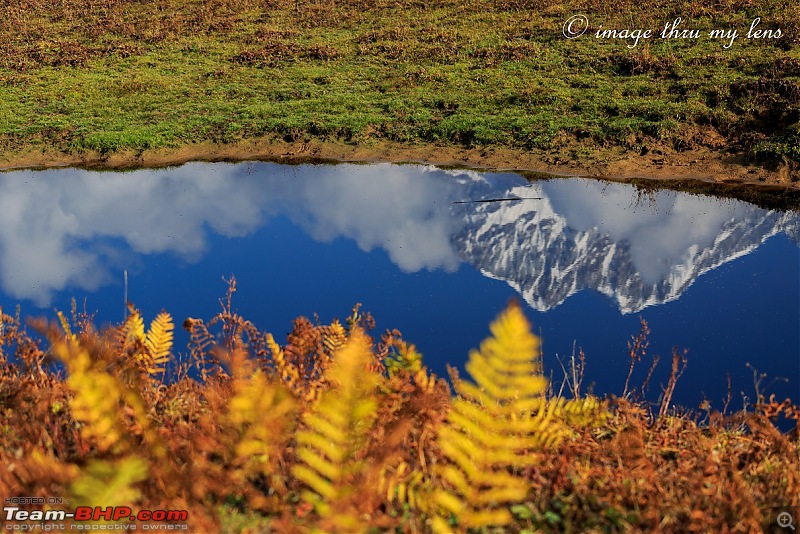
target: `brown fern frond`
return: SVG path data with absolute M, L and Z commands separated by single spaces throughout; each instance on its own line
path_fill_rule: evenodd
M 306 317 L 300 317 L 294 320 L 292 330 L 287 337 L 287 343 L 280 352 L 272 351 L 280 360 L 275 360 L 276 366 L 284 377 L 291 377 L 294 382 L 293 389 L 298 396 L 310 402 L 314 401 L 318 396 L 320 391 L 326 387 L 326 371 L 331 366 L 334 353 L 345 345 L 347 338 L 347 332 L 337 319 L 330 325 L 314 325 Z
M 216 345 L 216 339 L 202 319 L 195 319 L 190 317 L 184 320 L 182 327 L 190 333 L 190 341 L 188 345 L 190 352 L 191 363 L 197 368 L 204 381 L 211 375 L 215 375 L 223 372 L 220 362 L 216 360 L 210 361 L 211 348 Z
M 374 329 L 375 327 L 375 322 L 374 318 L 370 312 L 364 312 L 361 310 L 362 304 L 357 302 L 353 307 L 350 315 L 347 320 L 348 329 L 350 330 L 357 327 L 366 333 Z
M 275 372 L 275 367 L 271 357 L 271 346 L 268 338 L 270 334 L 265 332 L 261 332 L 250 320 L 241 323 L 243 347 L 260 366 L 271 374 Z
M 69 485 L 80 473 L 78 466 L 64 462 L 55 457 L 40 450 L 35 449 L 20 457 L 12 451 L 0 449 L 0 498 L 4 499 L 30 494 L 43 495 L 48 493 L 52 494 L 63 495 Z
M 322 371 L 316 364 L 316 358 L 321 340 L 321 335 L 318 329 L 305 317 L 300 317 L 294 320 L 292 330 L 287 337 L 287 343 L 283 349 L 287 363 L 296 368 L 301 380 L 307 383 L 318 379 Z
M 17 366 L 8 364 L 9 354 L 13 353 L 18 362 L 22 363 L 24 367 L 24 373 L 39 380 L 45 380 L 49 374 L 45 371 L 47 355 L 41 348 L 38 341 L 32 338 L 28 334 L 17 316 L 4 315 L 0 309 L 0 360 L 8 373 L 17 374 L 21 371 Z M 35 321 L 30 321 L 34 326 L 41 323 Z M 8 346 L 8 352 L 3 348 Z

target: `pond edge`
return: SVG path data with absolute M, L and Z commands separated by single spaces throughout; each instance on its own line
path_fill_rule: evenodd
M 409 145 L 387 142 L 356 144 L 316 140 L 289 142 L 276 138 L 261 138 L 226 144 L 204 142 L 185 145 L 179 147 L 138 152 L 131 151 L 67 153 L 50 149 L 34 148 L 0 156 L 0 172 L 27 169 L 38 170 L 65 167 L 119 171 L 176 166 L 195 161 L 220 162 L 267 161 L 288 164 L 365 163 L 420 164 L 495 172 L 515 172 L 531 180 L 564 177 L 577 177 L 631 184 L 647 193 L 663 189 L 742 200 L 766 209 L 800 211 L 800 177 L 787 166 L 774 170 L 745 165 L 743 155 L 708 151 L 690 151 L 662 156 L 634 156 L 616 149 L 600 149 L 588 159 L 561 159 L 558 155 L 500 147 L 474 148 L 431 145 Z

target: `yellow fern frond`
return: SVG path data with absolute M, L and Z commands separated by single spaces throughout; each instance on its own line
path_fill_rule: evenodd
M 283 350 L 274 339 L 273 334 L 266 334 L 266 344 L 272 356 L 278 378 L 293 392 L 298 393 L 300 378 L 296 367 L 287 362 L 285 354 Z
M 366 335 L 359 328 L 354 328 L 348 341 L 335 355 L 332 366 L 326 371 L 326 377 L 332 388 L 323 393 L 311 411 L 304 418 L 306 429 L 295 434 L 298 445 L 297 456 L 301 463 L 293 467 L 292 474 L 312 490 L 304 492 L 302 498 L 314 507 L 332 529 L 343 531 L 361 530 L 361 521 L 348 504 L 353 498 L 354 487 L 353 480 L 366 469 L 362 461 L 357 459 L 357 455 L 370 428 L 374 421 L 377 405 L 373 396 L 379 379 L 375 373 L 368 370 L 371 353 Z
M 143 318 L 138 310 L 133 309 L 130 315 L 126 319 L 122 328 L 122 337 L 123 341 L 126 345 L 132 341 L 137 340 L 143 343 L 145 340 L 145 331 Z
M 244 478 L 255 476 L 263 476 L 270 477 L 275 468 L 278 449 L 282 444 L 295 407 L 295 401 L 288 391 L 281 385 L 270 383 L 263 371 L 258 368 L 248 378 L 238 379 L 234 385 L 235 394 L 228 407 L 228 421 L 241 437 L 235 447 L 235 464 Z
M 401 503 L 405 502 L 405 495 L 406 491 L 404 480 L 410 470 L 409 465 L 404 461 L 400 461 L 396 466 L 384 466 L 379 473 L 378 482 L 378 488 L 380 493 L 385 493 L 387 501 L 393 501 L 397 498 Z M 397 489 L 399 486 L 403 486 L 402 490 Z M 402 497 L 398 494 L 402 491 Z
M 165 455 L 165 448 L 159 436 L 151 427 L 145 402 L 139 392 L 127 386 L 116 376 L 108 372 L 107 362 L 103 355 L 97 353 L 99 347 L 80 340 L 70 341 L 55 339 L 52 349 L 54 355 L 65 364 L 68 375 L 66 383 L 73 394 L 69 401 L 73 418 L 81 423 L 80 430 L 81 436 L 102 452 L 110 451 L 115 453 L 124 452 L 131 448 L 130 427 L 121 417 L 122 412 L 130 413 L 135 421 L 135 432 L 141 436 L 152 454 L 161 459 Z
M 72 342 L 76 341 L 76 336 L 72 332 L 69 323 L 62 312 L 57 310 L 57 316 L 62 327 L 66 335 L 68 340 Z
M 330 325 L 320 327 L 322 335 L 322 342 L 325 349 L 329 354 L 333 354 L 343 346 L 347 340 L 347 333 L 345 329 L 341 324 L 337 318 Z
M 607 402 L 601 401 L 593 396 L 587 396 L 582 398 L 570 400 L 564 403 L 561 415 L 567 424 L 574 427 L 593 428 L 600 426 L 612 416 L 608 409 Z
M 424 369 L 422 362 L 422 356 L 416 349 L 415 345 L 409 344 L 402 340 L 396 340 L 393 342 L 394 352 L 385 360 L 386 369 L 391 377 L 401 371 L 407 371 L 413 374 L 418 373 Z
M 68 372 L 67 385 L 75 394 L 70 400 L 70 405 L 74 419 L 83 423 L 80 430 L 83 437 L 92 442 L 101 450 L 108 450 L 121 446 L 124 428 L 119 419 L 119 410 L 123 389 L 115 377 L 97 368 L 86 348 L 74 343 L 59 341 L 53 345 L 53 352 L 66 366 Z
M 492 336 L 482 343 L 479 351 L 472 351 L 466 368 L 476 384 L 461 380 L 454 382 L 458 397 L 453 400 L 447 423 L 440 429 L 438 446 L 450 463 L 440 466 L 439 472 L 446 486 L 434 494 L 434 501 L 446 512 L 455 518 L 462 529 L 507 525 L 512 519 L 506 505 L 524 500 L 528 484 L 514 473 L 514 469 L 531 464 L 534 459 L 525 452 L 556 442 L 567 433 L 557 416 L 557 405 L 548 403 L 543 396 L 548 383 L 541 374 L 538 338 L 531 333 L 529 324 L 518 306 L 512 305 L 491 325 Z M 452 531 L 450 524 L 443 516 L 431 521 L 435 531 Z
M 137 502 L 141 497 L 141 492 L 135 487 L 136 483 L 144 481 L 148 476 L 148 465 L 146 461 L 135 456 L 130 456 L 115 462 L 109 462 L 101 460 L 94 460 L 81 470 L 81 474 L 72 484 L 70 488 L 71 497 L 78 506 L 102 507 L 129 506 Z
M 148 372 L 152 374 L 160 373 L 164 372 L 164 365 L 169 361 L 173 340 L 173 334 L 174 326 L 171 315 L 166 312 L 160 312 L 151 323 L 150 328 L 144 340 L 144 344 L 149 353 Z

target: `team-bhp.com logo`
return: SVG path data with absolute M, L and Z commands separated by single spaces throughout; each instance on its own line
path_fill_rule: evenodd
M 11 531 L 54 530 L 66 530 L 66 526 L 63 522 L 70 521 L 69 530 L 99 530 L 97 522 L 118 522 L 113 530 L 137 530 L 137 526 L 143 530 L 184 530 L 188 528 L 185 524 L 188 518 L 188 510 L 141 510 L 134 512 L 130 507 L 124 506 L 95 507 L 81 506 L 77 507 L 73 513 L 62 510 L 24 510 L 17 506 L 4 506 L 5 530 Z M 42 525 L 47 524 L 50 528 L 39 527 L 34 529 L 31 525 L 18 522 L 38 522 Z M 144 522 L 141 526 L 131 523 L 124 523 L 124 520 Z M 104 524 L 102 530 L 112 530 L 110 525 Z

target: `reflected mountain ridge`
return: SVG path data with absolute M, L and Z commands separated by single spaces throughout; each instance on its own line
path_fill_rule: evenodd
M 670 192 L 657 193 L 647 204 L 638 203 L 634 187 L 579 179 L 560 179 L 530 184 L 518 175 L 437 169 L 429 166 L 368 165 L 282 166 L 275 164 L 193 164 L 170 169 L 144 170 L 118 174 L 73 169 L 12 172 L 0 175 L 0 283 L 5 294 L 46 306 L 56 291 L 79 288 L 91 291 L 114 280 L 114 273 L 140 261 L 143 255 L 169 253 L 186 262 L 200 261 L 208 251 L 209 233 L 235 238 L 250 235 L 277 215 L 286 216 L 316 241 L 329 243 L 339 238 L 352 239 L 363 251 L 382 249 L 403 273 L 440 269 L 450 272 L 466 261 L 486 276 L 506 281 L 535 309 L 543 311 L 559 305 L 576 292 L 592 288 L 614 300 L 622 313 L 633 313 L 647 307 L 677 299 L 700 275 L 756 249 L 764 240 L 783 231 L 798 242 L 798 216 L 766 210 L 737 201 L 727 202 Z M 455 201 L 538 196 L 541 200 L 455 205 Z
M 635 208 L 624 204 L 607 198 L 605 209 L 598 211 L 595 204 L 596 218 L 573 223 L 565 215 L 556 212 L 553 199 L 569 196 L 575 200 L 571 210 L 580 209 L 581 192 L 588 186 L 574 180 L 565 180 L 557 184 L 550 182 L 532 188 L 542 201 L 475 205 L 465 217 L 467 223 L 453 239 L 463 258 L 486 276 L 505 281 L 535 310 L 544 311 L 554 308 L 579 291 L 593 289 L 611 298 L 622 313 L 635 313 L 647 307 L 675 300 L 701 275 L 754 250 L 770 237 L 783 231 L 797 243 L 798 219 L 796 215 L 768 211 L 739 202 L 721 206 L 715 212 L 713 199 L 700 200 L 684 195 L 665 192 L 659 195 L 658 206 L 639 207 L 641 224 L 648 227 L 656 223 L 668 227 L 684 218 L 694 231 L 685 231 L 670 243 L 659 242 L 609 220 L 620 210 Z M 531 195 L 531 187 L 511 189 L 511 196 Z M 603 185 L 595 184 L 588 187 L 599 192 Z

